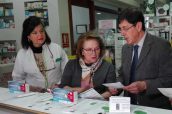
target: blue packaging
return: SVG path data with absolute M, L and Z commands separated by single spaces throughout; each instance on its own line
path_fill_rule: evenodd
M 53 101 L 55 101 L 68 104 L 75 103 L 73 104 L 77 103 L 78 97 L 78 96 L 77 92 L 65 89 L 60 88 L 57 88 L 53 89 L 53 93 L 52 91 L 53 95 Z
M 14 81 L 8 81 L 8 88 L 10 93 L 18 93 L 29 92 L 29 85 L 23 82 L 21 82 L 13 80 Z

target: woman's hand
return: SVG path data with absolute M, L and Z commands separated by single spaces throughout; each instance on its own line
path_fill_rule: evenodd
M 30 91 L 35 92 L 39 92 L 43 93 L 45 91 L 42 91 L 46 89 L 40 87 L 30 86 Z
M 101 94 L 102 95 L 104 99 L 109 100 L 109 97 L 112 96 L 111 92 L 109 91 L 107 91 Z
M 83 88 L 79 87 L 73 87 L 65 86 L 64 89 L 68 89 L 74 91 L 78 91 L 76 92 L 81 93 L 89 89 L 88 87 Z
M 113 95 L 114 95 L 118 94 L 118 90 L 114 88 L 108 87 L 110 88 L 108 88 L 110 93 Z

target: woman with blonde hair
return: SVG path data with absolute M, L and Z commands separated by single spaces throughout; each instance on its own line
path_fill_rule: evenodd
M 116 82 L 116 76 L 114 66 L 110 63 L 106 62 L 103 58 L 104 54 L 104 45 L 100 37 L 94 34 L 96 33 L 92 32 L 87 32 L 79 37 L 77 44 L 77 58 L 68 62 L 65 68 L 62 78 L 60 86 L 61 87 L 72 90 L 76 91 L 79 93 L 83 92 L 91 88 L 93 88 L 98 92 L 105 98 L 109 98 L 111 95 L 112 94 L 108 91 L 110 90 L 101 84 L 107 83 L 111 83 Z

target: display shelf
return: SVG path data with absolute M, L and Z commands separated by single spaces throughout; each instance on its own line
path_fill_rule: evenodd
M 0 79 L 3 75 L 4 77 L 4 74 L 8 73 L 12 74 L 10 73 L 12 72 L 14 67 L 14 63 L 10 63 L 6 64 L 0 64 Z M 1 83 L 2 83 L 2 82 L 1 81 Z
M 14 20 L 13 7 L 13 3 L 1 3 L 0 6 L 0 29 L 9 28 L 15 28 Z
M 13 16 L 0 16 L 1 19 L 13 19 L 15 17 Z
M 48 17 L 48 13 L 47 0 L 42 0 L 44 1 L 33 1 L 25 2 L 25 14 L 26 18 L 30 16 L 36 16 L 40 18 L 41 18 L 41 19 L 43 22 L 45 26 L 49 25 Z
M 171 39 L 172 30 L 171 17 L 172 16 L 153 16 L 147 17 L 146 15 L 145 19 L 146 17 L 146 25 L 147 31 L 157 36 L 165 39 L 169 41 L 171 41 L 172 37 Z
M 41 11 L 45 10 L 46 11 L 48 9 L 40 8 L 36 8 L 34 9 L 27 9 L 24 11 L 34 11 L 32 12 L 37 11 Z
M 0 65 L 3 64 L 7 64 L 14 63 L 15 62 L 15 58 L 17 54 L 16 41 L 14 40 L 2 40 L 4 41 L 0 41 Z

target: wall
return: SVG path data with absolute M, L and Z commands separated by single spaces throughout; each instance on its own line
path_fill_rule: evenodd
M 11 0 L 13 3 L 14 12 L 15 28 L 13 29 L 0 29 L 0 40 L 17 40 L 18 48 L 22 47 L 21 46 L 20 39 L 21 41 L 22 24 L 25 18 L 24 6 L 24 2 L 27 1 L 37 1 L 35 0 Z M 61 40 L 59 20 L 59 13 L 58 4 L 58 0 L 47 0 L 48 6 L 49 25 L 47 28 L 47 31 L 49 35 L 53 42 L 55 42 L 61 45 Z M 1 3 L 3 1 L 1 0 L 0 0 Z
M 68 33 L 69 37 L 69 48 L 64 48 L 64 49 L 68 55 L 71 55 L 71 45 L 70 41 L 71 43 L 70 34 L 69 19 L 69 13 L 68 4 L 68 0 L 58 0 L 59 15 L 59 20 L 60 24 L 59 22 L 60 28 L 60 38 L 63 32 L 64 33 Z
M 98 11 L 96 11 L 95 14 L 95 16 L 96 28 L 98 28 L 98 21 L 101 20 L 113 20 L 118 18 L 118 16 L 114 14 L 106 12 Z M 97 13 L 101 13 L 102 14 L 97 14 Z
M 77 34 L 76 27 L 76 25 L 80 25 L 85 24 L 87 25 L 87 30 L 89 30 L 90 19 L 89 18 L 89 9 L 88 8 L 80 7 L 72 5 L 72 13 L 73 27 L 74 41 L 75 44 L 80 34 Z

